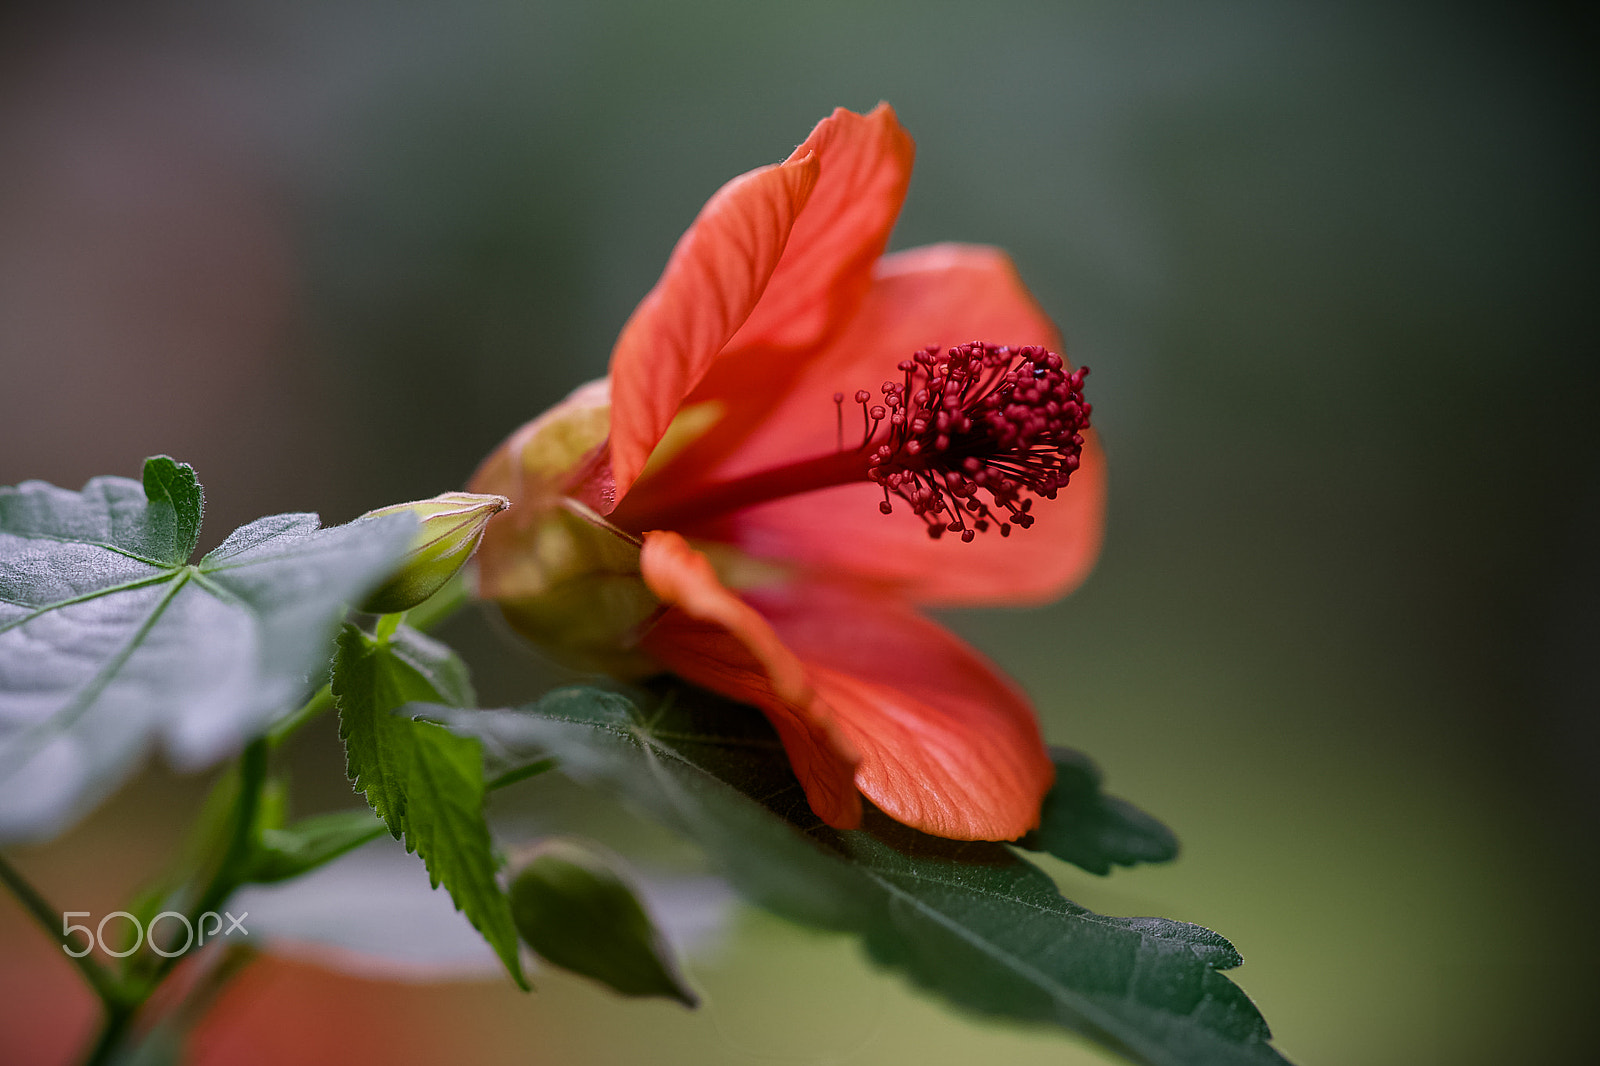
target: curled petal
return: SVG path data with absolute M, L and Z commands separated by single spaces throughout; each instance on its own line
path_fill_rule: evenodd
M 695 684 L 761 709 L 775 727 L 814 812 L 830 825 L 848 829 L 860 823 L 860 799 L 852 781 L 856 757 L 853 747 L 834 721 L 828 707 L 813 692 L 802 664 L 755 609 L 720 584 L 707 559 L 674 532 L 646 533 L 640 563 L 647 586 L 670 608 L 642 639 L 641 648 L 674 673 Z
M 729 182 L 713 196 L 678 243 L 660 280 L 634 311 L 612 351 L 611 372 L 613 395 L 610 465 L 617 498 L 627 492 L 685 398 L 695 388 L 721 350 L 745 322 L 765 290 L 785 248 L 790 232 L 816 181 L 819 167 L 813 154 L 751 172 Z
M 751 596 L 785 643 L 805 661 L 816 694 L 827 702 L 839 727 L 860 755 L 854 781 L 861 792 L 895 820 L 948 839 L 1014 840 L 1038 824 L 1040 805 L 1055 776 L 1031 708 L 1019 691 L 976 652 L 946 630 L 897 601 L 846 588 L 804 587 Z
M 781 641 L 758 612 L 721 584 L 707 558 L 676 533 L 658 531 L 646 534 L 639 564 L 646 582 L 663 603 L 678 608 L 684 615 L 733 633 L 756 660 L 776 697 L 787 702 L 799 704 L 808 700 L 810 693 L 800 661 Z
M 718 425 L 692 455 L 717 455 L 721 441 L 739 439 L 764 417 L 766 401 L 784 394 L 818 347 L 844 329 L 872 285 L 874 271 L 905 196 L 914 156 L 914 144 L 886 103 L 864 116 L 840 108 L 818 125 L 784 165 L 795 166 L 809 160 L 817 166 L 816 182 L 792 227 L 775 270 L 742 327 L 710 364 L 683 405 L 717 409 Z M 733 296 L 707 292 L 700 295 L 715 305 L 737 302 Z M 649 475 L 637 488 L 653 497 L 662 487 L 651 490 Z M 593 506 L 609 513 L 614 503 L 590 498 Z M 660 466 L 660 455 L 652 456 L 652 467 Z M 726 276 L 739 283 L 737 272 Z
M 729 354 L 754 349 L 811 349 L 844 325 L 870 286 L 874 265 L 881 255 L 902 205 L 911 174 L 915 150 L 913 142 L 888 104 L 883 103 L 865 116 L 840 108 L 821 122 L 789 158 L 792 163 L 814 154 L 820 167 L 816 185 L 792 231 L 782 257 L 761 300 L 729 346 Z

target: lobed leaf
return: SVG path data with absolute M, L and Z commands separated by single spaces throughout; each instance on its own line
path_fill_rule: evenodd
M 96 477 L 77 493 L 36 481 L 0 489 L 0 842 L 46 838 L 64 829 L 128 776 L 157 743 L 180 770 L 204 767 L 230 754 L 300 702 L 325 662 L 327 640 L 345 606 L 382 580 L 408 543 L 412 527 L 404 518 L 321 529 L 314 514 L 276 515 L 245 526 L 196 564 L 188 563 L 199 537 L 204 495 L 191 467 L 162 456 L 146 461 L 142 483 L 119 477 Z
M 759 715 L 701 694 L 689 694 L 644 714 L 628 699 L 598 689 L 561 690 L 522 710 L 442 714 L 454 730 L 480 738 L 496 765 L 556 756 L 564 774 L 623 794 L 649 814 L 698 841 L 745 896 L 792 920 L 857 935 L 873 959 L 960 1006 L 989 1015 L 1060 1025 L 1147 1066 L 1283 1066 L 1263 1019 L 1241 990 L 1218 971 L 1241 961 L 1226 939 L 1197 926 L 1156 918 L 1120 918 L 1098 915 L 1063 898 L 1047 875 L 1003 844 L 939 840 L 872 814 L 864 830 L 843 832 L 826 827 L 812 814 L 771 730 Z

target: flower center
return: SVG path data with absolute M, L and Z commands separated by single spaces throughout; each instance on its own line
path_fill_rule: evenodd
M 927 348 L 898 364 L 903 379 L 882 383 L 880 404 L 863 388 L 853 397 L 862 410 L 862 440 L 857 448 L 845 448 L 844 393 L 834 393 L 838 446 L 835 452 L 701 487 L 691 495 L 640 507 L 630 497 L 619 510 L 627 526 L 674 528 L 777 499 L 843 484 L 871 481 L 883 489 L 882 514 L 892 514 L 897 496 L 925 523 L 931 538 L 957 532 L 966 543 L 994 527 L 1004 536 L 1033 524 L 1032 497 L 1054 499 L 1078 467 L 1091 408 L 1081 394 L 1087 367 L 1068 372 L 1060 355 L 1037 346 L 1013 348 L 975 342 L 946 350 Z
M 925 349 L 899 364 L 904 379 L 882 383 L 883 404 L 867 408 L 863 394 L 856 394 L 874 428 L 869 437 L 868 476 L 884 488 L 880 511 L 892 514 L 891 495 L 900 497 L 925 524 L 931 537 L 958 532 L 964 542 L 994 527 L 1007 537 L 1013 525 L 1026 529 L 1034 523 L 1031 496 L 1053 499 L 1078 467 L 1091 408 L 1081 393 L 1087 367 L 1068 372 L 1060 356 L 1041 347 L 1010 348 L 974 342 L 942 353 L 936 348 Z M 888 431 L 880 441 L 874 431 L 883 423 Z

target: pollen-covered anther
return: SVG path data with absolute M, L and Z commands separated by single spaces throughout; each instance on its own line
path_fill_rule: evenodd
M 1081 394 L 1087 367 L 1069 371 L 1060 355 L 1037 346 L 1013 348 L 975 342 L 946 350 L 926 348 L 898 365 L 903 381 L 886 381 L 881 385 L 882 403 L 868 407 L 871 395 L 864 389 L 856 393 L 867 429 L 869 475 L 885 489 L 880 511 L 892 513 L 891 494 L 899 496 L 926 524 L 932 538 L 951 531 L 970 543 L 977 533 L 997 528 L 1002 536 L 1033 526 L 1032 497 L 1054 499 L 1078 467 L 1091 408 Z

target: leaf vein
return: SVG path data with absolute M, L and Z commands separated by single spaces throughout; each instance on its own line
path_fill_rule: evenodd
M 170 570 L 176 565 L 170 561 L 151 559 L 112 544 L 96 540 L 87 540 L 76 537 L 70 537 L 37 532 L 24 532 L 13 530 L 3 530 L 6 535 L 28 540 L 40 540 L 73 545 L 85 545 L 99 548 L 124 557 L 153 566 Z
M 21 756 L 20 760 L 13 760 L 11 767 L 0 767 L 0 777 L 8 775 L 18 766 L 25 764 L 38 749 L 38 744 L 29 741 L 47 732 L 59 732 L 69 727 L 88 709 L 111 682 L 115 675 L 134 653 L 187 581 L 187 574 L 182 574 L 172 587 L 157 603 L 132 636 L 76 696 L 63 707 L 26 730 L 4 753 L 9 756 Z
M 91 601 L 109 594 L 133 590 L 170 580 L 180 573 L 180 568 L 169 568 L 158 574 L 113 586 L 103 588 L 71 598 L 40 606 L 27 615 L 4 625 L 0 625 L 0 634 L 27 623 L 52 611 Z M 7 599 L 5 602 L 20 606 L 32 606 Z

